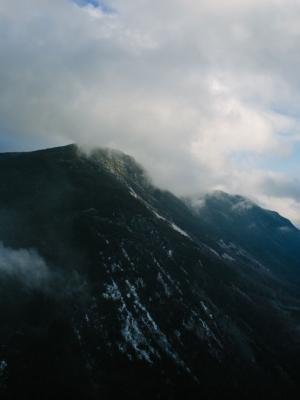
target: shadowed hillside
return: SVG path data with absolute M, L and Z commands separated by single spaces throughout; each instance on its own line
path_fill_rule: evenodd
M 192 200 L 183 200 L 153 186 L 140 166 L 130 157 L 118 152 L 98 149 L 86 156 L 72 145 L 29 153 L 1 154 L 0 160 L 0 392 L 3 399 L 51 399 L 63 396 L 86 399 L 110 399 L 116 396 L 133 399 L 208 398 L 220 397 L 225 393 L 245 398 L 262 397 L 281 398 L 299 387 L 300 247 L 300 232 L 286 219 L 274 212 L 263 209 L 243 198 L 222 193 L 211 194 L 197 207 Z

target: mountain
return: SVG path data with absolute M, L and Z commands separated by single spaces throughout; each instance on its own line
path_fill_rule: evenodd
M 216 192 L 206 196 L 204 200 L 200 199 L 200 206 L 196 199 L 188 201 L 192 208 L 197 209 L 197 215 L 200 219 L 199 223 L 204 227 L 206 232 L 209 233 L 213 242 L 218 241 L 218 247 L 230 254 L 234 257 L 235 251 L 233 247 L 225 245 L 232 243 L 241 247 L 254 257 L 263 266 L 270 268 L 273 274 L 281 278 L 299 282 L 299 261 L 300 257 L 299 236 L 299 230 L 287 219 L 282 217 L 276 212 L 263 209 L 249 200 L 240 196 L 234 196 L 221 192 Z
M 274 212 L 263 209 L 245 198 L 220 192 L 213 193 L 202 199 L 181 199 L 152 185 L 143 169 L 131 157 L 119 152 L 101 149 L 85 154 L 74 145 L 33 152 L 0 154 L 0 399 L 47 399 L 60 398 L 97 399 L 128 398 L 135 399 L 218 398 L 227 396 L 244 398 L 286 398 L 299 388 L 300 368 L 300 264 L 300 232 L 291 222 Z

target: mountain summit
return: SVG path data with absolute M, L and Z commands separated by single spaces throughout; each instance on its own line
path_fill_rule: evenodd
M 201 203 L 179 198 L 153 186 L 142 168 L 131 157 L 119 152 L 99 148 L 86 155 L 74 145 L 28 153 L 0 154 L 0 393 L 3 399 L 50 399 L 64 397 L 87 399 L 129 398 L 134 399 L 219 398 L 225 394 L 242 398 L 282 398 L 299 387 L 300 334 L 299 327 L 300 305 L 300 232 L 291 222 L 274 212 L 263 209 L 243 197 L 217 192 L 207 196 Z

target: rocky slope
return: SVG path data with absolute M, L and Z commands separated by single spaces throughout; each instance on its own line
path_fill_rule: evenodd
M 151 185 L 142 168 L 131 158 L 121 153 L 104 150 L 93 151 L 89 156 L 80 153 L 76 146 L 70 146 L 28 153 L 2 154 L 0 160 L 0 398 L 51 399 L 63 396 L 86 399 L 132 398 L 169 399 L 186 397 L 221 398 L 225 394 L 245 398 L 260 397 L 283 398 L 299 386 L 300 253 L 300 232 L 290 222 L 276 213 L 261 208 L 244 198 L 216 192 L 200 202 L 180 199 Z

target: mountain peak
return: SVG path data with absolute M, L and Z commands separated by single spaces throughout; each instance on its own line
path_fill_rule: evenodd
M 300 355 L 298 331 L 298 312 L 300 308 L 299 277 L 300 234 L 279 216 L 259 207 L 240 196 L 234 196 L 221 192 L 206 196 L 204 205 L 196 211 L 172 194 L 155 188 L 148 180 L 142 167 L 132 158 L 120 152 L 104 149 L 82 152 L 75 144 L 61 147 L 0 158 L 0 293 L 2 301 L 0 305 L 0 334 L 0 394 L 7 398 L 56 398 L 71 394 L 75 398 L 107 399 L 117 397 L 176 398 L 198 394 L 208 398 L 220 398 L 224 390 L 234 397 L 253 398 L 259 386 L 268 394 L 287 393 L 299 379 L 297 364 Z

